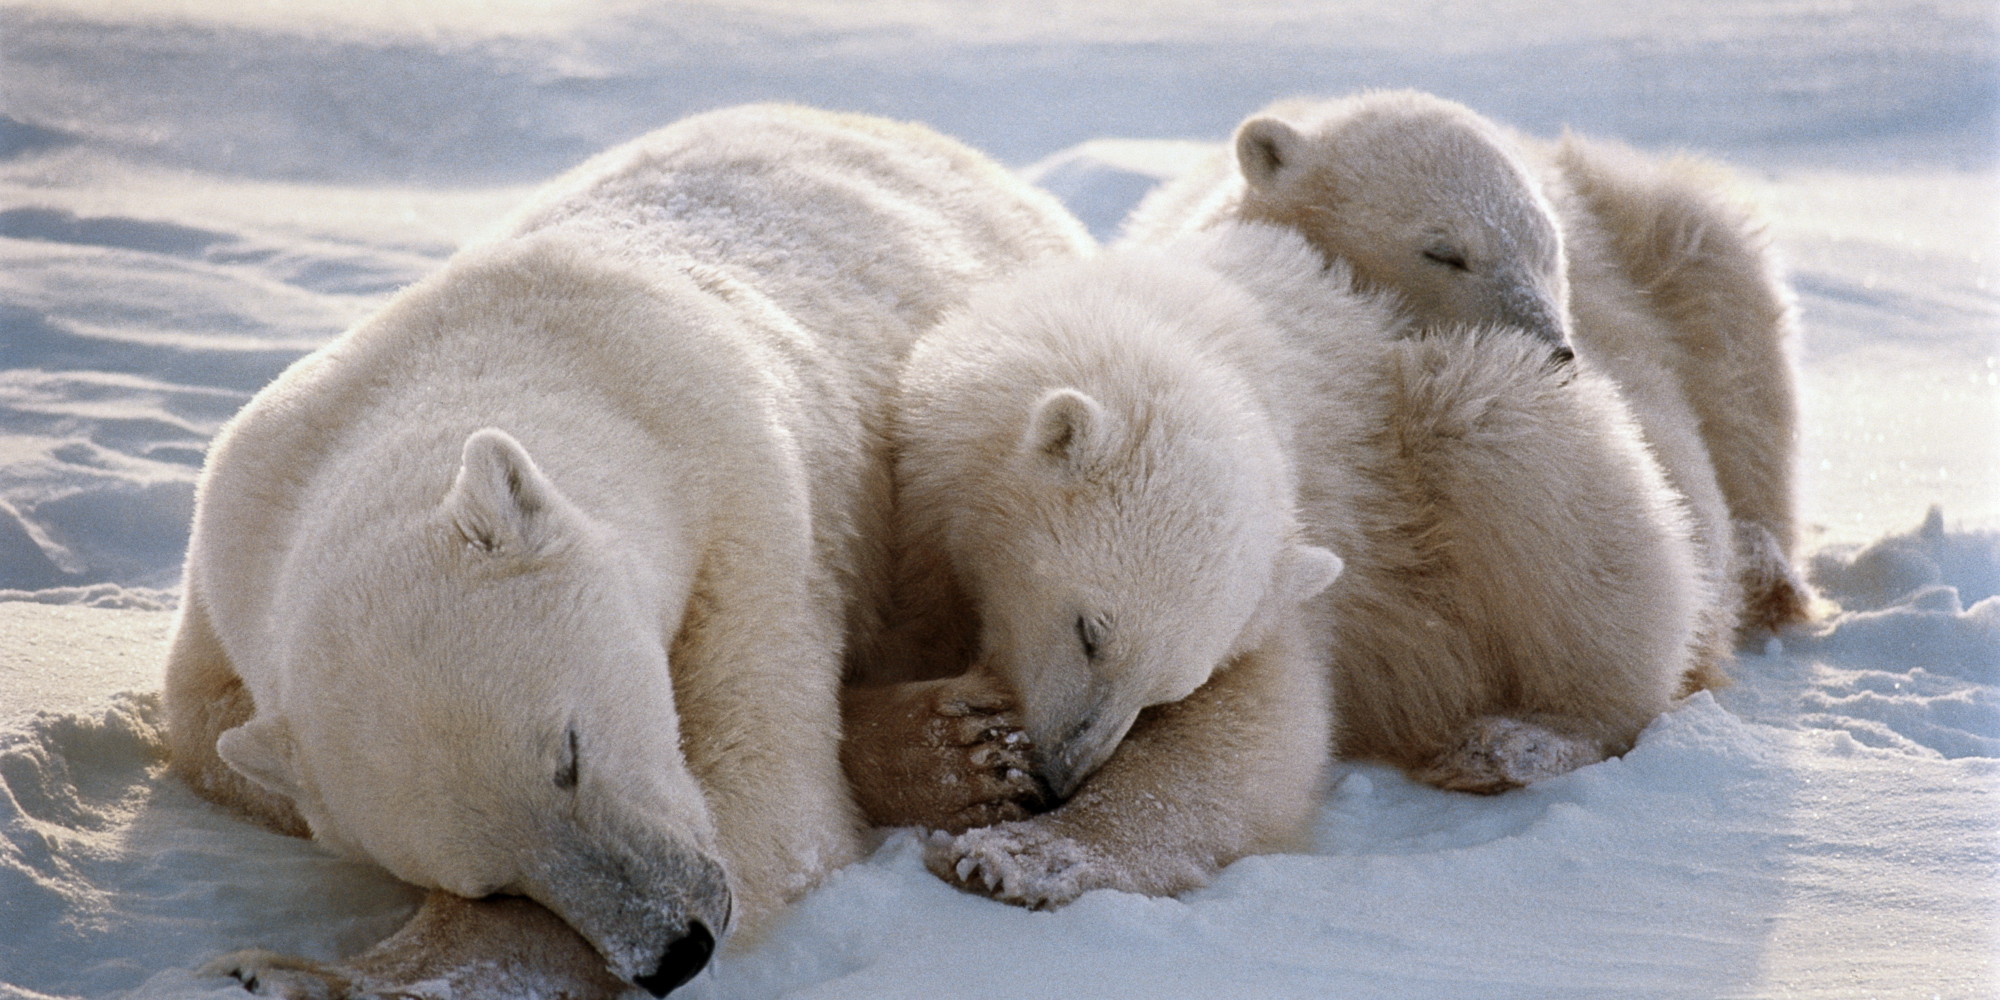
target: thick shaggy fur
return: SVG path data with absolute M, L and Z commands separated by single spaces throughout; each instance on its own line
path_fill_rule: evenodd
M 1396 762 L 1445 787 L 1498 791 L 1624 751 L 1668 701 L 1689 663 L 1699 592 L 1688 526 L 1617 391 L 1600 376 L 1562 364 L 1538 336 L 1504 327 L 1454 339 L 1413 336 L 1381 298 L 1357 293 L 1295 231 L 1223 221 L 1162 248 L 1127 247 L 1085 263 L 1047 267 L 981 295 L 914 351 L 903 384 L 898 473 L 904 534 L 940 608 L 967 608 L 957 646 L 1019 687 L 1040 770 L 1068 801 L 1044 815 L 934 841 L 928 861 L 941 876 L 1016 903 L 1053 906 L 1098 886 L 1165 894 L 1198 885 L 1233 857 L 1287 843 L 1308 816 L 1328 750 Z
M 1772 629 L 1807 618 L 1811 593 L 1793 567 L 1797 556 L 1796 474 L 1798 409 L 1794 353 L 1798 336 L 1793 298 L 1780 272 L 1763 223 L 1744 201 L 1731 197 L 1732 182 L 1722 169 L 1691 157 L 1651 158 L 1617 145 L 1569 135 L 1537 148 L 1567 236 L 1578 355 L 1596 361 L 1624 387 L 1658 379 L 1677 389 L 1707 463 L 1687 470 L 1668 469 L 1694 496 L 1703 470 L 1710 473 L 1732 527 L 1718 530 L 1725 545 L 1733 545 L 1744 627 Z
M 1455 103 L 1412 92 L 1371 92 L 1340 100 L 1282 101 L 1239 126 L 1234 151 L 1148 197 L 1128 223 L 1128 240 L 1153 242 L 1227 218 L 1263 221 L 1296 228 L 1327 256 L 1348 263 L 1359 287 L 1395 293 L 1418 329 L 1472 328 L 1491 323 L 1516 325 L 1573 348 L 1581 363 L 1606 373 L 1624 392 L 1659 460 L 1691 511 L 1709 603 L 1692 684 L 1717 684 L 1738 625 L 1770 629 L 1805 617 L 1808 593 L 1794 569 L 1796 409 L 1792 311 L 1760 224 L 1729 196 L 1721 172 L 1686 158 L 1660 161 L 1570 135 L 1552 146 L 1522 139 Z
M 885 392 L 907 347 L 972 285 L 1084 240 L 1058 206 L 971 150 L 916 126 L 775 105 L 700 115 L 603 154 L 546 188 L 489 243 L 472 249 L 264 389 L 216 439 L 202 481 L 166 688 L 174 769 L 200 793 L 284 832 L 311 835 L 436 891 L 410 930 L 343 970 L 249 955 L 224 965 L 269 990 L 317 997 L 431 979 L 478 991 L 494 969 L 571 960 L 572 968 L 527 970 L 577 997 L 637 984 L 657 994 L 696 971 L 730 926 L 754 933 L 780 906 L 859 853 L 860 817 L 839 768 L 839 690 L 847 648 L 871 649 L 888 577 Z M 523 952 L 521 938 L 574 931 L 588 944 Z M 522 905 L 464 904 L 495 891 L 529 897 Z

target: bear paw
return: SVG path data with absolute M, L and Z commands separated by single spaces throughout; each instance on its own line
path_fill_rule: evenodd
M 851 784 L 871 823 L 880 826 L 918 826 L 953 832 L 1028 817 L 1044 805 L 1045 796 L 1032 771 L 1031 744 L 1017 721 L 1014 695 L 996 681 L 978 673 L 947 679 L 851 693 L 848 699 L 848 732 L 841 756 Z
M 1033 821 L 1009 822 L 953 836 L 934 832 L 925 845 L 925 864 L 936 876 L 963 889 L 1034 910 L 1062 906 L 1090 889 L 1116 887 L 1115 872 L 1088 846 Z
M 234 978 L 251 994 L 295 1000 L 342 1000 L 359 995 L 350 976 L 330 966 L 311 960 L 281 955 L 260 949 L 251 949 L 225 955 L 199 968 L 198 975 Z
M 1455 748 L 1443 754 L 1414 775 L 1418 780 L 1449 790 L 1493 795 L 1567 772 L 1602 759 L 1605 754 L 1595 742 L 1561 733 L 1537 724 L 1504 717 L 1482 717 L 1473 723 L 1466 738 Z
M 570 1000 L 614 1000 L 631 994 L 631 986 L 612 976 L 600 954 L 551 912 L 526 898 L 502 896 L 472 901 L 434 889 L 403 928 L 364 953 L 331 964 L 258 950 L 238 951 L 206 964 L 199 974 L 235 978 L 250 994 L 300 1000 L 530 1000 L 554 996 Z
M 974 674 L 954 679 L 949 687 L 942 688 L 932 697 L 932 716 L 921 744 L 938 761 L 937 780 L 951 793 L 955 809 L 932 827 L 952 833 L 1006 821 L 1023 820 L 1045 804 L 1043 790 L 1034 776 L 1030 752 L 1032 744 L 1018 722 L 1013 694 L 983 675 Z
M 1752 522 L 1738 521 L 1734 525 L 1739 579 L 1743 602 L 1740 632 L 1743 637 L 1772 633 L 1788 625 L 1810 620 L 1814 597 L 1811 589 L 1787 558 L 1777 540 L 1766 527 Z

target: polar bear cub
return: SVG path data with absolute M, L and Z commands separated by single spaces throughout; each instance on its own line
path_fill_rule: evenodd
M 661 996 L 696 974 L 731 927 L 748 933 L 859 850 L 860 818 L 840 771 L 843 650 L 867 643 L 887 579 L 884 396 L 908 344 L 975 284 L 1085 239 L 1060 208 L 975 152 L 920 127 L 783 106 L 752 106 L 693 117 L 597 157 L 543 191 L 491 242 L 469 249 L 259 393 L 214 442 L 202 481 L 166 686 L 173 768 L 199 792 L 286 832 L 310 835 L 435 891 L 408 930 L 342 968 L 247 952 L 217 967 L 264 988 L 303 996 L 386 991 L 429 979 L 481 993 L 493 969 L 547 961 L 577 966 L 523 970 L 568 996 L 608 995 L 634 985 Z
M 1037 817 L 932 840 L 926 860 L 941 877 L 1025 906 L 1058 905 L 1093 887 L 1168 894 L 1200 884 L 1236 856 L 1289 844 L 1310 814 L 1329 750 L 1393 761 L 1442 786 L 1496 792 L 1624 751 L 1668 702 L 1688 665 L 1699 594 L 1687 524 L 1617 393 L 1600 377 L 1554 360 L 1541 334 L 1501 327 L 1463 338 L 1412 337 L 1386 298 L 1350 291 L 1348 276 L 1288 228 L 1225 221 L 1161 247 L 1127 246 L 1086 262 L 1046 266 L 981 294 L 914 350 L 903 378 L 898 427 L 900 533 L 930 582 L 911 591 L 956 608 L 967 655 L 1018 686 L 1040 773 L 1067 802 Z
M 1153 242 L 1230 217 L 1294 227 L 1324 253 L 1348 263 L 1359 286 L 1396 293 L 1419 328 L 1518 325 L 1568 347 L 1620 384 L 1673 483 L 1693 511 L 1705 575 L 1719 596 L 1703 630 L 1699 682 L 1716 683 L 1737 626 L 1772 628 L 1804 618 L 1810 594 L 1793 567 L 1796 544 L 1795 486 L 1796 376 L 1790 354 L 1796 335 L 1792 309 L 1760 222 L 1726 196 L 1727 180 L 1715 169 L 1685 158 L 1662 162 L 1569 134 L 1553 146 L 1517 136 L 1460 105 L 1418 92 L 1367 92 L 1345 99 L 1281 101 L 1238 126 L 1234 151 L 1155 191 L 1131 216 L 1127 239 Z
M 1272 106 L 1238 127 L 1233 153 L 1224 153 L 1151 192 L 1125 223 L 1126 242 L 1158 243 L 1229 217 L 1296 228 L 1324 253 L 1342 259 L 1359 290 L 1395 292 L 1417 329 L 1511 325 L 1558 347 L 1568 342 L 1568 280 L 1561 227 L 1532 167 L 1494 125 L 1462 106 L 1421 93 L 1375 91 L 1347 101 L 1288 100 Z

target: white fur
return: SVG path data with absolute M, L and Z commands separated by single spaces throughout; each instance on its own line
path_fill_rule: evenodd
M 1073 798 L 1052 813 L 931 845 L 932 870 L 966 886 L 1030 905 L 1052 905 L 1093 887 L 1178 892 L 1238 855 L 1286 842 L 1310 812 L 1314 780 L 1332 744 L 1421 770 L 1489 731 L 1541 753 L 1521 732 L 1560 732 L 1567 747 L 1547 757 L 1567 767 L 1623 750 L 1668 702 L 1688 663 L 1697 592 L 1686 524 L 1616 392 L 1601 379 L 1555 362 L 1546 343 L 1515 329 L 1412 338 L 1384 299 L 1350 291 L 1347 276 L 1288 228 L 1225 222 L 1162 247 L 1127 247 L 1086 263 L 1049 266 L 980 296 L 914 351 L 903 381 L 899 483 L 911 551 L 930 554 L 928 592 L 975 609 L 979 635 L 959 642 L 1020 687 L 1044 772 Z M 1035 446 L 1042 412 L 1072 391 L 1098 404 L 1064 441 L 1088 445 L 1080 468 Z M 1497 776 L 1548 773 L 1548 761 L 1511 761 Z M 1108 759 L 1096 733 L 1131 730 Z M 1076 620 L 1109 619 L 1098 636 Z
M 1126 222 L 1127 242 L 1156 243 L 1233 218 L 1298 228 L 1321 251 L 1344 262 L 1359 289 L 1394 292 L 1418 328 L 1514 326 L 1556 345 L 1567 342 L 1567 289 L 1561 228 L 1530 163 L 1496 126 L 1461 105 L 1414 91 L 1372 91 L 1335 101 L 1290 100 L 1274 104 L 1238 127 L 1234 148 L 1152 192 Z
M 1220 276 L 1193 271 L 1177 286 L 1156 280 L 1154 255 L 1134 253 L 1107 260 L 1083 273 L 1056 266 L 1030 274 L 1001 294 L 989 294 L 918 345 L 903 378 L 899 422 L 899 511 L 912 580 L 903 591 L 934 606 L 913 618 L 951 631 L 969 628 L 976 620 L 942 611 L 962 600 L 977 608 L 979 657 L 1015 681 L 1046 778 L 1063 794 L 1107 756 L 1143 708 L 1187 697 L 1245 642 L 1250 625 L 1317 593 L 1339 569 L 1331 553 L 1300 546 L 1293 507 L 1297 486 L 1289 421 L 1274 419 L 1267 381 L 1237 362 L 1238 339 L 1265 335 L 1256 303 Z M 1100 655 L 1086 665 L 1084 634 Z
M 1567 134 L 1557 143 L 1522 142 L 1536 161 L 1566 233 L 1575 347 L 1581 359 L 1602 369 L 1627 395 L 1672 482 L 1687 497 L 1718 602 L 1703 631 L 1709 639 L 1704 683 L 1718 683 L 1730 638 L 1738 628 L 1772 629 L 1807 618 L 1812 595 L 1796 570 L 1797 323 L 1792 300 L 1762 223 L 1722 169 L 1688 156 L 1649 157 L 1613 144 Z
M 1357 286 L 1394 293 L 1417 326 L 1438 329 L 1513 324 L 1574 348 L 1582 363 L 1611 377 L 1638 418 L 1649 445 L 1691 514 L 1706 597 L 1692 684 L 1717 684 L 1737 626 L 1773 627 L 1804 617 L 1809 595 L 1790 564 L 1796 542 L 1794 477 L 1796 418 L 1793 316 L 1760 224 L 1729 196 L 1726 176 L 1687 157 L 1661 160 L 1571 135 L 1552 145 L 1526 139 L 1453 102 L 1412 91 L 1281 101 L 1240 125 L 1234 150 L 1151 194 L 1127 222 L 1127 240 L 1154 242 L 1232 218 L 1294 227 L 1323 253 L 1350 266 Z
M 168 690 L 177 769 L 204 793 L 296 833 L 301 815 L 315 836 L 417 883 L 473 897 L 500 890 L 533 896 L 591 941 L 618 977 L 645 976 L 665 943 L 698 919 L 720 936 L 729 922 L 751 929 L 858 851 L 857 817 L 839 772 L 837 691 L 847 646 L 870 644 L 886 581 L 887 454 L 881 429 L 884 391 L 908 344 L 971 286 L 1032 259 L 1081 247 L 1081 229 L 1052 203 L 974 152 L 919 127 L 782 106 L 752 106 L 695 117 L 599 156 L 548 187 L 487 244 L 472 248 L 261 392 L 215 441 L 201 487 Z

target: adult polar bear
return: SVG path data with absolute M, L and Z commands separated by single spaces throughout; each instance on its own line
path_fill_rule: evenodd
M 1699 596 L 1687 523 L 1617 392 L 1605 379 L 1558 360 L 1540 337 L 1514 328 L 1483 331 L 1470 349 L 1456 338 L 1409 337 L 1386 298 L 1350 292 L 1346 275 L 1288 228 L 1226 221 L 1162 247 L 1124 247 L 1087 261 L 1045 265 L 981 293 L 912 351 L 898 398 L 899 512 L 913 595 L 974 613 L 913 616 L 966 631 L 955 643 L 1017 686 L 1040 772 L 1065 803 L 1039 816 L 934 839 L 926 860 L 941 877 L 1015 903 L 1055 906 L 1095 887 L 1168 894 L 1198 885 L 1236 856 L 1288 845 L 1311 814 L 1335 732 L 1344 752 L 1396 762 L 1442 786 L 1496 792 L 1623 752 L 1668 704 L 1690 663 Z
M 217 966 L 261 990 L 318 996 L 438 979 L 478 996 L 513 988 L 596 996 L 632 983 L 660 996 L 698 972 L 729 925 L 750 931 L 858 850 L 859 815 L 840 774 L 842 651 L 868 647 L 885 586 L 888 471 L 881 401 L 908 344 L 973 286 L 1029 261 L 1083 247 L 1082 230 L 1056 204 L 969 149 L 917 126 L 782 106 L 752 106 L 693 117 L 599 156 L 542 191 L 493 242 L 472 248 L 260 392 L 214 442 L 201 485 L 166 688 L 174 770 L 202 794 L 285 832 L 311 835 L 434 891 L 409 928 L 344 970 L 247 952 Z M 495 892 L 533 899 L 472 902 Z
M 1238 127 L 1235 148 L 1151 193 L 1127 221 L 1127 240 L 1151 243 L 1231 217 L 1292 226 L 1323 252 L 1348 264 L 1358 285 L 1397 293 L 1417 325 L 1430 328 L 1508 323 L 1563 343 L 1616 381 L 1634 408 L 1660 461 L 1694 515 L 1707 585 L 1718 595 L 1702 631 L 1701 681 L 1715 682 L 1737 627 L 1774 628 L 1806 617 L 1810 593 L 1796 573 L 1796 377 L 1790 355 L 1797 337 L 1791 303 L 1759 221 L 1727 195 L 1728 181 L 1717 169 L 1684 157 L 1662 161 L 1570 134 L 1551 145 L 1515 135 L 1461 105 L 1416 91 L 1374 91 L 1334 100 L 1294 99 L 1273 104 Z

